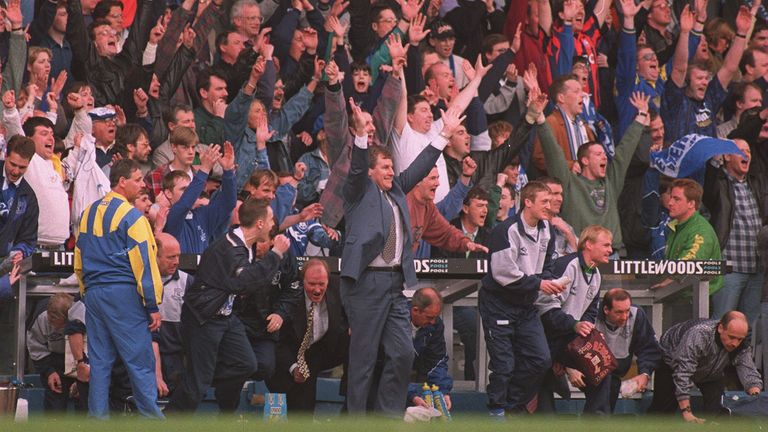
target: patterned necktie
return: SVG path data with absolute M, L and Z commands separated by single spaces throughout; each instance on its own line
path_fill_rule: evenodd
M 384 197 L 392 211 L 392 219 L 389 230 L 388 236 L 381 255 L 383 259 L 386 263 L 391 263 L 395 259 L 396 251 L 396 217 L 395 213 L 396 209 L 389 202 L 385 193 Z
M 306 330 L 297 355 L 297 366 L 300 372 L 305 379 L 308 379 L 310 375 L 309 368 L 305 358 L 305 354 L 312 341 L 314 326 L 313 324 L 314 320 L 314 312 L 316 303 L 312 302 L 307 313 L 307 323 Z

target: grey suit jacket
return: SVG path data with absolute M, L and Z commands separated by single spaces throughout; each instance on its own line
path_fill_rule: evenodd
M 389 205 L 378 186 L 368 176 L 368 158 L 367 151 L 353 145 L 351 167 L 343 191 L 347 234 L 341 261 L 341 276 L 357 280 L 363 271 L 383 249 L 393 220 Z M 406 285 L 411 287 L 417 283 L 416 275 L 413 263 L 412 244 L 412 232 L 406 195 L 414 186 L 424 178 L 435 165 L 442 152 L 430 144 L 419 155 L 406 170 L 394 178 L 392 188 L 388 193 L 398 206 L 406 235 L 403 245 L 402 260 L 402 269 Z

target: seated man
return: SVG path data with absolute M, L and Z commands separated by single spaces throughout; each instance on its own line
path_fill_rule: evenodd
M 442 306 L 442 299 L 439 293 L 433 288 L 421 288 L 415 292 L 411 300 L 411 324 L 416 330 L 413 340 L 414 348 L 416 353 L 411 374 L 411 382 L 408 393 L 408 405 L 426 406 L 426 402 L 421 396 L 421 390 L 424 383 L 437 386 L 444 395 L 447 407 L 450 411 L 452 405 L 449 393 L 452 389 L 453 381 L 448 374 L 448 358 L 444 333 L 444 325 L 440 317 Z
M 703 411 L 708 414 L 719 415 L 726 412 L 721 403 L 724 386 L 724 370 L 730 366 L 734 367 L 747 394 L 755 395 L 761 392 L 762 380 L 753 362 L 751 346 L 746 340 L 749 330 L 749 325 L 744 314 L 737 311 L 729 311 L 718 321 L 714 319 L 695 319 L 676 324 L 664 333 L 660 342 L 663 355 L 663 362 L 656 371 L 653 400 L 648 412 L 659 413 L 672 413 L 680 410 L 685 422 L 703 423 L 704 419 L 698 418 L 693 414 L 690 401 L 690 393 L 694 385 L 701 391 L 704 404 Z
M 612 288 L 604 296 L 595 323 L 595 328 L 603 334 L 610 349 L 618 363 L 618 367 L 596 387 L 589 385 L 583 386 L 586 398 L 584 413 L 600 413 L 607 414 L 613 412 L 622 383 L 621 378 L 627 374 L 635 357 L 638 374 L 632 378 L 636 391 L 641 393 L 645 391 L 649 383 L 651 375 L 661 362 L 661 351 L 652 326 L 643 309 L 632 305 L 632 299 L 628 292 L 620 288 Z M 571 375 L 571 378 L 581 380 L 581 377 Z
M 27 332 L 27 346 L 30 357 L 45 387 L 45 393 L 43 404 L 45 411 L 66 411 L 70 390 L 74 380 L 65 375 L 65 363 L 64 358 L 65 348 L 63 331 L 67 321 L 67 313 L 73 303 L 73 299 L 69 294 L 59 293 L 49 298 L 47 308 L 35 320 L 32 326 Z
M 303 301 L 304 308 L 299 307 L 285 320 L 277 346 L 276 372 L 266 381 L 270 391 L 286 393 L 288 406 L 291 411 L 314 411 L 317 379 L 321 372 L 342 365 L 348 354 L 349 333 L 340 298 L 338 283 L 329 284 L 330 271 L 326 262 L 318 259 L 310 259 L 302 269 Z

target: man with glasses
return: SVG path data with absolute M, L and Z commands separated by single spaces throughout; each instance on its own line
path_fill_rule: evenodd
M 263 18 L 259 5 L 255 0 L 239 0 L 233 5 L 231 13 L 231 22 L 235 29 L 235 31 L 247 40 L 250 40 L 253 45 L 257 46 L 257 38 L 260 31 Z
M 616 105 L 618 109 L 619 119 L 616 137 L 620 139 L 637 114 L 637 110 L 629 101 L 633 92 L 640 91 L 651 96 L 650 104 L 651 109 L 658 112 L 664 91 L 664 85 L 672 72 L 673 62 L 679 58 L 687 63 L 693 56 L 699 43 L 706 18 L 706 5 L 697 4 L 696 19 L 692 29 L 686 26 L 690 24 L 690 18 L 687 23 L 681 17 L 681 34 L 678 39 L 675 57 L 671 59 L 663 66 L 654 46 L 637 43 L 635 24 L 635 18 L 641 7 L 635 4 L 634 0 L 621 0 L 621 4 L 624 15 L 622 30 L 619 36 L 618 58 L 616 74 Z M 681 44 L 686 44 L 688 48 L 687 57 L 683 51 Z M 654 4 L 666 4 L 666 0 L 657 0 Z M 649 17 L 649 26 L 651 21 L 652 13 Z
M 89 111 L 88 114 L 92 123 L 92 135 L 95 141 L 96 153 L 96 160 L 100 168 L 102 168 L 110 163 L 115 152 L 114 147 L 116 132 L 116 113 L 114 109 L 110 107 L 100 107 Z

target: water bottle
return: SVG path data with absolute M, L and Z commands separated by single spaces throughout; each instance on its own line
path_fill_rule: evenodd
M 28 418 L 29 409 L 27 400 L 23 398 L 19 398 L 17 401 L 17 404 L 15 416 L 15 422 L 19 423 L 20 422 L 27 422 Z
M 425 382 L 422 387 L 422 397 L 426 403 L 428 407 L 434 407 L 434 400 L 432 391 L 430 391 L 430 387 L 429 387 L 428 383 Z
M 432 385 L 431 389 L 433 394 L 434 406 L 441 414 L 441 418 L 445 421 L 451 421 L 452 419 L 450 412 L 448 409 L 443 393 L 440 391 L 438 386 Z

